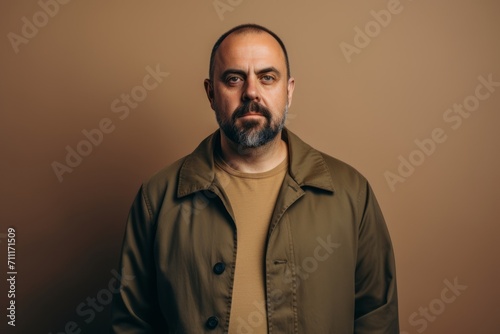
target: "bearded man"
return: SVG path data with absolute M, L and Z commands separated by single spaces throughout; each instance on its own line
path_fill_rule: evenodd
M 399 333 L 395 268 L 392 244 L 383 216 L 367 180 L 349 165 L 312 148 L 284 127 L 294 90 L 295 81 L 291 74 L 286 48 L 278 36 L 260 25 L 246 24 L 234 28 L 223 34 L 215 44 L 210 58 L 209 77 L 204 83 L 207 96 L 220 128 L 207 138 L 190 154 L 164 169 L 143 184 L 130 211 L 121 257 L 122 276 L 127 277 L 114 301 L 112 333 L 377 333 L 384 334 Z

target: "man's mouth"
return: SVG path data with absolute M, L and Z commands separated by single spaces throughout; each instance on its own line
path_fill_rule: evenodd
M 237 108 L 232 116 L 233 122 L 238 118 L 255 121 L 259 121 L 263 117 L 270 121 L 271 115 L 267 108 L 261 105 L 256 102 L 251 102 L 251 103 L 243 105 Z
M 259 112 L 255 112 L 251 111 L 246 113 L 245 113 L 240 116 L 241 117 L 252 117 L 261 116 L 262 118 L 263 114 Z

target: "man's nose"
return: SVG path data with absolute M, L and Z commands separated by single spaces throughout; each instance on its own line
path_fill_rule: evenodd
M 257 101 L 257 103 L 260 99 L 260 96 L 258 86 L 258 78 L 251 76 L 249 76 L 245 82 L 244 89 L 242 95 L 242 100 L 245 101 Z

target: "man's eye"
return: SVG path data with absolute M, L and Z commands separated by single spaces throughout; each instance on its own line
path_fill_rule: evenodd
M 226 81 L 229 83 L 237 83 L 241 81 L 241 78 L 236 76 L 231 76 L 233 77 L 228 77 Z
M 274 77 L 270 75 L 265 75 L 260 78 L 265 82 L 270 82 L 274 81 Z

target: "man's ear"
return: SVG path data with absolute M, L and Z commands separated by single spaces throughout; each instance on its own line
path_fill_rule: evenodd
M 204 86 L 207 97 L 210 103 L 212 109 L 215 110 L 214 107 L 214 92 L 212 83 L 210 79 L 205 79 L 204 82 Z
M 293 94 L 295 86 L 295 79 L 292 77 L 291 76 L 288 80 L 287 87 L 288 103 L 288 107 L 290 107 L 291 106 Z

